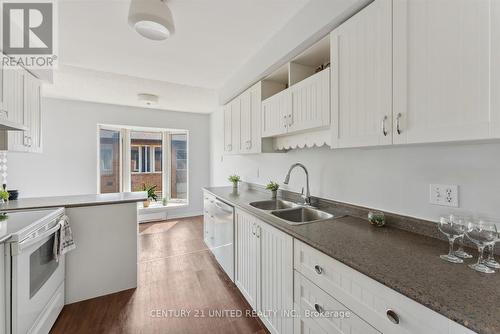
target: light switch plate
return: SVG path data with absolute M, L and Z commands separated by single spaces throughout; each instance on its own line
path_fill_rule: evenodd
M 458 185 L 450 185 L 434 184 L 430 184 L 430 203 L 436 205 L 446 206 L 453 207 L 459 207 L 458 190 Z

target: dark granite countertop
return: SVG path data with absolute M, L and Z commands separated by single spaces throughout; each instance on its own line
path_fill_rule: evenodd
M 0 204 L 0 211 L 26 210 L 42 208 L 63 207 L 67 208 L 115 204 L 139 202 L 146 200 L 147 196 L 145 192 L 125 192 L 121 193 L 98 194 L 88 195 L 80 195 L 62 196 L 50 197 L 28 198 L 23 198 L 16 200 L 12 200 L 7 203 Z
M 439 258 L 439 254 L 447 254 L 448 244 L 443 241 L 392 227 L 374 228 L 366 220 L 351 216 L 302 225 L 290 225 L 271 215 L 248 204 L 254 201 L 270 199 L 270 194 L 258 190 L 242 189 L 237 194 L 233 193 L 232 187 L 208 187 L 204 189 L 219 198 L 251 213 L 264 221 L 375 280 L 462 325 L 478 333 L 491 334 L 500 333 L 500 273 L 488 275 L 473 271 L 464 264 L 453 264 L 445 262 Z

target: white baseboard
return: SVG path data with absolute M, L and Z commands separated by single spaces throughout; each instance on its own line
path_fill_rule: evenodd
M 146 223 L 150 222 L 161 221 L 169 219 L 184 218 L 188 217 L 199 216 L 203 214 L 203 211 L 180 212 L 162 211 L 164 212 L 145 213 L 147 214 L 141 213 L 138 217 L 138 223 Z

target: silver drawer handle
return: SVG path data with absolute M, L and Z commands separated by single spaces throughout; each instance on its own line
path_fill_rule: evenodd
M 391 322 L 395 324 L 399 324 L 399 317 L 392 309 L 388 309 L 386 312 L 386 314 L 388 318 Z
M 314 305 L 315 310 L 319 313 L 323 313 L 324 311 L 323 307 L 316 303 Z
M 386 120 L 389 118 L 387 117 L 389 116 L 385 115 L 382 120 L 382 131 L 384 136 L 387 136 L 388 134 L 387 130 L 386 129 Z
M 401 112 L 400 114 L 399 112 L 396 117 L 397 123 L 397 132 L 399 136 L 402 132 L 400 128 L 400 120 L 402 116 Z
M 317 274 L 322 274 L 323 272 L 323 268 L 321 266 L 317 265 L 315 265 L 314 268 Z

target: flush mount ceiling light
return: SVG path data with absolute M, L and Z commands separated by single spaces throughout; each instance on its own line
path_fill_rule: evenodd
M 150 106 L 157 105 L 159 100 L 159 97 L 156 95 L 152 94 L 140 93 L 142 94 L 138 94 L 138 99 L 141 104 L 145 104 L 146 106 Z
M 132 0 L 130 6 L 128 19 L 129 25 L 143 37 L 153 40 L 164 40 L 174 33 L 174 23 L 171 11 L 166 3 L 166 0 Z

